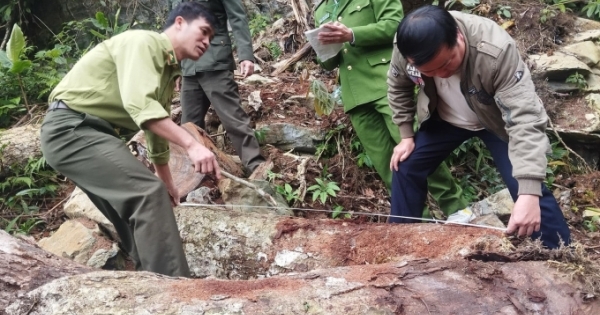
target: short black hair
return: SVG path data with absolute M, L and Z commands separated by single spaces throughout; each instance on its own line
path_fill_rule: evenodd
M 415 66 L 420 66 L 432 60 L 441 47 L 445 45 L 449 48 L 453 48 L 457 43 L 457 36 L 458 26 L 456 21 L 449 12 L 437 6 L 427 5 L 413 11 L 406 16 L 398 26 L 396 37 L 397 47 L 404 58 L 410 58 Z
M 182 2 L 173 9 L 170 13 L 164 25 L 164 29 L 166 29 L 173 25 L 177 17 L 180 16 L 188 22 L 191 22 L 199 18 L 204 18 L 206 21 L 214 30 L 217 22 L 216 17 L 203 5 L 197 2 Z

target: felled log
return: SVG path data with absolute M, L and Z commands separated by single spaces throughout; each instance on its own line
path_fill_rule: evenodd
M 234 281 L 210 279 L 192 280 L 171 278 L 143 272 L 115 272 L 103 271 L 65 277 L 42 286 L 28 293 L 7 308 L 7 313 L 12 315 L 165 314 L 321 314 L 341 315 L 366 314 L 537 314 L 600 314 L 599 301 L 585 303 L 576 285 L 541 262 L 521 262 L 508 264 L 461 261 L 436 261 L 418 260 L 375 265 L 358 266 L 316 270 L 308 273 L 299 273 L 258 280 Z
M 231 279 L 247 279 L 272 276 L 276 274 L 291 272 L 304 272 L 316 269 L 342 266 L 375 264 L 414 259 L 460 259 L 479 250 L 500 252 L 507 240 L 498 231 L 462 226 L 426 224 L 390 224 L 358 223 L 336 220 L 311 220 L 277 216 L 273 214 L 235 211 L 220 207 L 182 206 L 174 210 L 190 268 L 196 277 L 213 277 Z
M 185 149 L 171 142 L 170 147 L 170 158 L 169 165 L 172 175 L 174 183 L 179 190 L 180 197 L 183 197 L 198 187 L 204 178 L 204 174 L 195 172 L 194 167 Z M 188 131 L 194 138 L 214 153 L 221 168 L 226 171 L 236 176 L 241 176 L 243 173 L 240 165 L 236 163 L 231 157 L 216 147 L 206 132 L 192 123 L 187 123 L 181 126 Z M 139 131 L 128 143 L 128 146 L 137 159 L 153 171 L 154 171 L 147 154 L 147 147 L 143 131 Z
M 28 162 L 29 158 L 38 158 L 42 156 L 40 145 L 39 133 L 40 125 L 28 125 L 26 126 L 12 128 L 4 131 L 0 131 L 0 179 L 11 173 L 11 167 L 24 167 Z
M 55 256 L 41 249 L 36 244 L 13 237 L 0 229 L 0 314 L 10 303 L 14 301 L 20 296 L 46 283 L 64 276 L 90 272 L 92 269 L 66 259 Z

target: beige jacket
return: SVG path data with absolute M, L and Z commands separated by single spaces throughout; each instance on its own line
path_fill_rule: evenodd
M 547 161 L 546 154 L 550 148 L 548 139 L 545 133 L 548 118 L 542 103 L 536 93 L 529 69 L 520 57 L 516 44 L 509 34 L 494 22 L 488 19 L 473 15 L 452 11 L 452 15 L 457 21 L 466 42 L 466 50 L 461 72 L 461 90 L 467 102 L 485 128 L 507 142 L 509 146 L 509 157 L 513 166 L 513 175 L 519 182 L 519 194 L 532 194 L 541 196 L 541 182 L 545 179 Z M 417 113 L 419 126 L 434 112 L 438 102 L 436 88 L 433 78 L 423 76 L 402 57 L 395 44 L 390 68 L 388 72 L 388 92 L 389 104 L 393 112 L 393 120 L 399 126 L 402 137 L 412 137 L 414 114 Z M 415 105 L 414 98 L 414 88 L 417 83 L 421 87 Z

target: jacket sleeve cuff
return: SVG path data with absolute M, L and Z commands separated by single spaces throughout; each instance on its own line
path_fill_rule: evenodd
M 154 164 L 161 165 L 167 164 L 169 161 L 170 156 L 170 152 L 168 149 L 167 151 L 151 154 L 150 152 L 148 155 L 149 160 Z
M 522 179 L 517 179 L 518 183 L 518 195 L 536 195 L 541 197 L 542 195 L 542 188 L 541 190 L 542 184 L 542 180 L 537 179 L 525 178 L 520 178 Z
M 399 127 L 400 135 L 402 139 L 414 137 L 413 123 L 411 120 L 410 122 L 406 122 L 402 123 Z

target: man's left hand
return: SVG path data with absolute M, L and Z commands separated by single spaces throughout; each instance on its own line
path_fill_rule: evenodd
M 240 63 L 240 67 L 241 73 L 243 77 L 247 77 L 253 74 L 254 70 L 254 62 L 247 60 L 245 60 Z
M 179 193 L 177 187 L 174 185 L 168 185 L 167 188 L 172 206 L 175 207 L 179 205 L 180 203 L 179 197 Z
M 517 232 L 517 235 L 521 237 L 526 235 L 529 236 L 534 232 L 540 231 L 541 219 L 541 214 L 539 202 L 539 196 L 533 195 L 520 195 L 515 203 L 508 225 L 506 232 L 506 234 L 512 234 Z
M 331 44 L 338 43 L 353 42 L 353 33 L 351 29 L 342 24 L 338 22 L 328 22 L 320 27 L 325 29 L 317 35 L 319 40 L 322 44 Z

